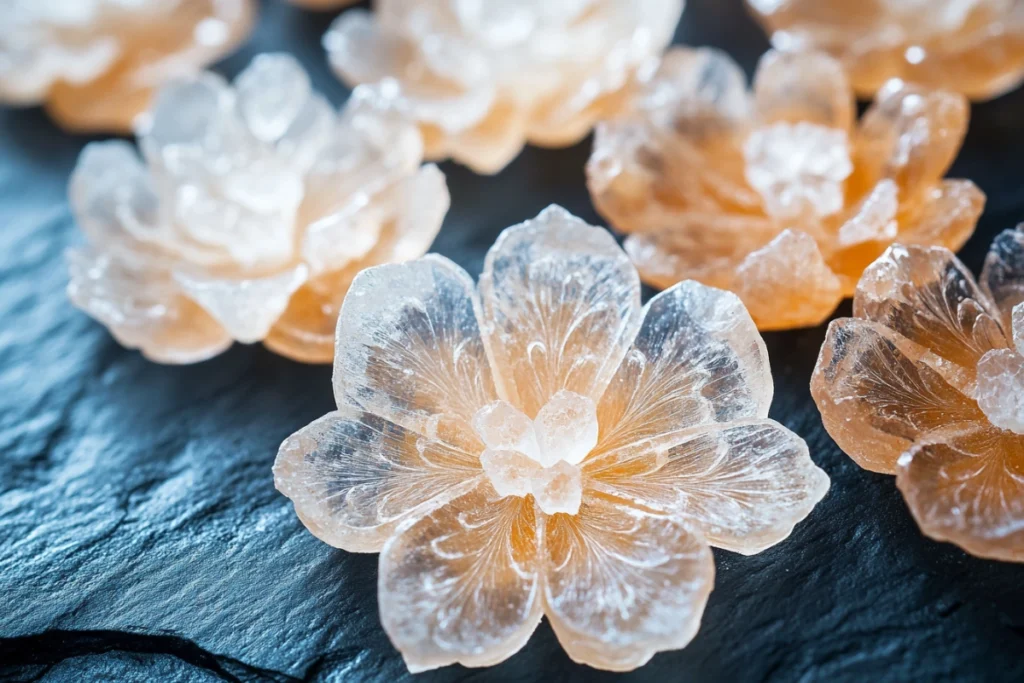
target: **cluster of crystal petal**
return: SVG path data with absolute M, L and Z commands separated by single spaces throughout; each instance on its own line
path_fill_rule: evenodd
M 851 295 L 861 272 L 894 241 L 959 248 L 973 231 L 985 197 L 971 182 L 943 179 L 964 138 L 970 108 L 963 96 L 943 91 L 930 91 L 895 80 L 887 84 L 861 120 L 857 123 L 853 96 L 839 63 L 823 53 L 767 53 L 758 67 L 752 93 L 747 90 L 743 72 L 727 55 L 712 49 L 675 48 L 666 53 L 658 69 L 642 78 L 628 115 L 598 125 L 593 154 L 587 166 L 588 183 L 596 205 L 615 227 L 630 234 L 625 247 L 647 282 L 661 288 L 688 278 L 738 293 L 761 330 L 814 326 L 827 318 L 843 298 Z
M 482 173 L 496 173 L 517 155 L 526 142 L 560 148 L 582 139 L 597 120 L 617 112 L 638 69 L 661 52 L 671 40 L 684 0 L 435 0 L 429 3 L 406 0 L 376 0 L 374 14 L 358 10 L 343 13 L 324 39 L 332 64 L 340 76 L 351 84 L 385 81 L 392 105 L 419 123 L 424 134 L 427 158 L 436 159 L 451 157 Z
M 274 469 L 276 483 L 310 531 L 327 543 L 350 551 L 380 552 L 379 597 L 382 624 L 413 672 L 454 663 L 481 667 L 499 662 L 521 649 L 544 614 L 572 659 L 603 669 L 628 670 L 645 663 L 655 652 L 683 647 L 695 634 L 713 581 L 712 545 L 749 555 L 783 540 L 827 492 L 829 478 L 811 462 L 805 441 L 767 417 L 773 389 L 764 343 L 737 296 L 690 281 L 662 293 L 641 308 L 639 275 L 610 235 L 552 206 L 535 219 L 505 230 L 487 256 L 478 288 L 460 267 L 439 256 L 365 270 L 354 281 L 339 317 L 334 386 L 338 408 L 283 442 Z
M 154 90 L 167 81 L 193 74 L 230 51 L 247 36 L 252 26 L 255 7 L 252 0 L 0 0 L 0 102 L 22 105 L 45 104 L 52 116 L 68 130 L 130 132 L 137 116 L 148 108 Z
M 997 237 L 978 283 L 950 251 L 943 248 L 895 245 L 865 271 L 854 298 L 854 317 L 832 322 L 814 374 L 811 389 L 828 431 L 845 452 L 866 469 L 896 475 L 899 487 L 923 531 L 933 538 L 954 542 L 975 555 L 1011 561 L 1024 561 L 1024 249 L 1024 226 Z
M 870 97 L 892 77 L 936 88 L 947 88 L 975 99 L 988 99 L 1012 90 L 1024 80 L 1024 0 L 778 0 L 748 0 L 749 5 L 772 33 L 772 42 L 777 48 L 794 51 L 817 50 L 827 51 L 840 60 L 857 92 Z
M 250 343 L 262 340 L 277 352 L 306 362 L 331 362 L 335 327 L 342 300 L 356 273 L 367 266 L 419 257 L 429 248 L 447 210 L 449 198 L 444 177 L 435 166 L 421 166 L 422 142 L 415 126 L 378 107 L 373 89 L 358 88 L 340 115 L 310 87 L 308 76 L 295 60 L 282 54 L 258 56 L 232 85 L 210 72 L 172 83 L 158 93 L 149 125 L 140 134 L 141 159 L 132 145 L 120 141 L 91 144 L 85 149 L 71 180 L 71 205 L 89 245 L 70 251 L 71 301 L 100 321 L 124 344 L 161 363 L 197 362 L 221 352 L 234 341 Z

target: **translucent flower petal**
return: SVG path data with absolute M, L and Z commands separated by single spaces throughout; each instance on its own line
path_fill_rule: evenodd
M 497 399 L 491 369 L 480 332 L 473 282 L 461 268 L 443 257 L 431 255 L 413 262 L 380 266 L 363 271 L 352 283 L 339 319 L 334 376 L 335 395 L 339 405 L 354 405 L 426 435 L 437 429 L 439 420 L 446 417 L 462 421 L 466 430 L 471 430 L 470 421 L 479 408 Z
M 637 106 L 649 115 L 653 120 L 666 129 L 679 128 L 688 131 L 719 126 L 727 129 L 743 125 L 751 110 L 745 75 L 736 63 L 725 52 L 712 48 L 673 47 L 664 54 L 655 72 L 643 80 Z
M 356 224 L 365 225 L 368 217 L 381 221 L 378 241 L 364 257 L 340 267 L 344 261 L 326 257 L 332 253 L 332 245 L 330 231 L 304 241 L 302 248 L 313 270 L 328 270 L 298 290 L 264 342 L 279 353 L 305 362 L 330 363 L 334 357 L 338 313 L 354 277 L 365 268 L 384 263 L 399 263 L 423 255 L 429 248 L 440 228 L 450 203 L 445 177 L 435 165 L 425 165 L 412 176 L 401 180 L 377 196 L 364 209 L 366 216 L 351 217 Z M 321 244 L 321 237 L 329 246 L 313 250 L 312 246 Z
M 259 54 L 234 81 L 239 111 L 255 136 L 266 142 L 274 142 L 281 138 L 289 129 L 303 110 L 312 94 L 311 80 L 305 70 L 297 60 L 289 54 Z
M 986 198 L 983 192 L 970 180 L 944 180 L 937 186 L 926 192 L 920 207 L 913 216 L 903 220 L 903 228 L 898 239 L 902 245 L 935 245 L 944 247 L 953 252 L 959 251 L 973 233 L 985 206 Z
M 876 101 L 863 117 L 855 138 L 854 160 L 860 178 L 868 187 L 885 177 L 895 180 L 903 191 L 913 194 L 938 181 L 945 175 L 960 149 L 966 132 L 969 115 L 969 104 L 963 96 L 945 91 L 933 91 L 893 80 L 878 93 Z
M 823 53 L 792 53 L 771 51 L 759 62 L 753 85 L 757 115 L 762 123 L 782 121 L 793 123 L 804 122 L 842 131 L 851 131 L 855 118 L 855 101 L 846 75 L 840 63 Z
M 864 272 L 854 299 L 854 316 L 879 323 L 934 354 L 936 368 L 962 389 L 971 381 L 978 362 L 989 349 L 1008 347 L 1009 341 L 1000 324 L 998 314 L 989 300 L 977 285 L 973 277 L 952 253 L 943 248 L 894 245 Z
M 672 229 L 632 234 L 625 240 L 624 249 L 638 269 L 644 281 L 658 288 L 667 288 L 687 279 L 693 279 L 712 287 L 731 289 L 735 278 L 735 270 L 748 254 L 762 248 L 778 236 L 775 224 L 769 219 L 753 216 L 730 216 L 714 213 L 682 213 L 667 223 Z
M 170 246 L 167 231 L 161 224 L 159 213 L 159 198 L 136 150 L 126 141 L 107 141 L 87 144 L 77 163 L 69 184 L 69 200 L 81 228 L 90 241 L 98 247 L 107 248 L 124 243 L 126 237 L 150 244 Z
M 466 452 L 465 445 L 410 431 L 383 418 L 347 407 L 327 415 L 292 435 L 281 445 L 274 467 L 275 486 L 294 503 L 296 512 L 307 528 L 325 543 L 354 552 L 378 552 L 402 521 L 415 516 L 435 501 L 450 499 L 465 491 L 481 473 L 477 452 Z
M 507 659 L 525 644 L 542 617 L 541 583 L 538 574 L 536 523 L 531 498 L 498 497 L 486 483 L 404 527 L 385 545 L 380 557 L 378 596 L 382 624 L 412 673 L 458 662 L 466 666 L 489 666 Z
M 552 206 L 532 220 L 505 230 L 487 255 L 480 285 L 487 341 L 495 363 L 498 385 L 506 398 L 532 418 L 556 392 L 565 389 L 598 401 L 636 334 L 641 315 L 639 279 L 633 266 L 608 232 L 586 224 L 559 207 Z
M 128 253 L 114 254 L 83 247 L 68 251 L 70 281 L 68 287 L 69 298 L 79 308 L 108 327 L 119 343 L 128 348 L 138 348 L 147 357 L 157 362 L 177 364 L 193 363 L 208 359 L 226 350 L 233 343 L 230 334 L 202 308 L 183 296 L 165 272 L 146 259 L 134 258 Z
M 765 246 L 747 255 L 737 269 L 733 288 L 744 302 L 760 329 L 777 330 L 818 325 L 827 320 L 843 297 L 842 282 L 827 264 L 815 239 L 803 231 L 785 230 Z
M 615 468 L 634 457 L 649 457 L 653 446 L 665 440 L 670 444 L 678 431 L 712 422 L 729 422 L 746 418 L 766 418 L 774 391 L 765 344 L 737 296 L 687 280 L 658 295 L 646 305 L 642 327 L 599 404 L 598 418 L 601 428 L 599 445 L 586 464 L 587 471 L 597 477 L 604 468 Z
M 790 534 L 795 524 L 803 520 L 829 490 L 829 478 L 810 458 L 807 445 L 802 438 L 772 420 L 755 420 L 694 428 L 675 434 L 673 440 L 658 444 L 661 466 L 654 471 L 640 475 L 628 468 L 610 468 L 593 474 L 602 487 L 635 501 L 637 505 L 679 515 L 694 522 L 712 545 L 744 554 L 755 554 L 782 541 Z
M 431 61 L 429 52 L 394 27 L 386 24 L 388 11 L 397 12 L 396 8 L 387 8 L 378 13 L 386 19 L 379 23 L 369 12 L 357 9 L 346 12 L 337 19 L 323 38 L 332 68 L 349 84 L 383 83 L 382 93 L 394 108 L 407 112 L 413 119 L 437 126 L 448 133 L 458 133 L 472 128 L 486 117 L 495 100 L 495 88 L 485 80 L 486 68 L 480 61 L 480 55 L 462 53 L 463 77 L 435 73 L 437 60 Z
M 544 538 L 545 612 L 563 648 L 573 660 L 600 669 L 624 672 L 645 664 L 656 652 L 682 648 L 695 636 L 713 582 L 714 566 L 709 547 L 699 535 L 678 520 L 624 507 L 616 501 L 594 494 L 585 497 L 578 516 L 560 515 L 545 518 Z
M 287 307 L 292 295 L 308 278 L 308 269 L 303 264 L 285 271 L 260 278 L 232 279 L 220 278 L 202 273 L 179 270 L 174 272 L 174 280 L 186 295 L 202 307 L 225 328 L 232 337 L 241 343 L 254 343 L 264 338 Z
M 895 473 L 897 460 L 913 443 L 941 428 L 984 424 L 988 420 L 973 400 L 953 387 L 934 369 L 935 363 L 924 362 L 929 351 L 895 332 L 872 321 L 853 318 L 834 321 L 830 326 L 812 379 L 811 390 L 827 430 L 840 447 L 862 467 L 876 472 Z
M 900 459 L 897 483 L 918 523 L 926 534 L 938 540 L 951 541 L 977 556 L 1008 561 L 1024 562 L 1024 436 L 990 428 L 980 428 L 954 437 L 920 443 Z

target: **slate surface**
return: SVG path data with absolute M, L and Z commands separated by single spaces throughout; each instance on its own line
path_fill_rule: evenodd
M 104 329 L 72 308 L 64 296 L 66 276 L 62 252 L 77 236 L 65 199 L 65 182 L 85 139 L 60 133 L 38 110 L 0 113 L 0 681 L 399 681 L 409 676 L 379 625 L 375 598 L 376 557 L 335 551 L 308 535 L 272 483 L 270 468 L 279 442 L 291 432 L 332 409 L 329 367 L 300 366 L 257 347 L 236 347 L 217 359 L 193 367 L 161 367 L 117 346 Z M 622 678 L 630 681 L 1024 680 L 1024 567 L 983 561 L 920 536 L 890 477 L 867 474 L 843 456 L 823 431 L 807 385 L 825 328 L 767 336 L 778 391 L 771 415 L 808 439 L 814 457 L 833 479 L 832 492 L 788 541 L 753 558 L 716 551 L 718 580 L 697 639 L 683 651 L 658 655 L 648 666 Z M 486 249 L 500 230 L 557 201 L 592 222 L 598 222 L 583 185 L 589 142 L 559 152 L 529 149 L 500 176 L 485 178 L 445 163 L 454 203 L 435 248 L 478 275 Z M 976 271 L 994 234 L 1024 218 L 1024 91 L 975 108 L 973 128 L 953 175 L 973 178 L 989 194 L 989 210 L 963 256 Z M 220 68 L 234 75 L 259 51 L 290 50 L 311 69 L 317 87 L 340 103 L 346 94 L 326 68 L 318 40 L 331 19 L 267 0 L 258 35 Z M 600 681 L 610 677 L 571 663 L 544 623 L 521 653 L 490 671 L 450 668 L 416 677 L 418 681 Z M 736 0 L 692 0 L 678 39 L 728 48 L 749 71 L 767 43 Z

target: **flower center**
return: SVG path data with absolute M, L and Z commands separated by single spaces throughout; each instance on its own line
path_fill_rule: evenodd
M 849 149 L 848 136 L 845 131 L 807 122 L 792 123 L 781 122 L 757 128 L 749 135 L 744 146 L 746 180 L 762 197 L 766 210 L 772 217 L 782 220 L 805 218 L 820 219 L 837 213 L 844 207 L 844 183 L 853 170 Z
M 1017 351 L 1006 349 L 998 349 L 987 352 L 979 362 L 977 370 L 977 400 L 980 407 L 994 426 L 1020 434 L 1024 434 L 1024 354 L 1024 302 L 1013 308 L 1013 335 Z
M 565 390 L 553 395 L 532 420 L 506 401 L 496 401 L 480 409 L 473 418 L 473 427 L 486 446 L 481 458 L 483 469 L 497 492 L 503 496 L 520 496 L 533 495 L 542 511 L 548 514 L 565 513 L 574 515 L 578 512 L 582 495 L 580 464 L 598 442 L 598 427 L 596 405 L 590 398 Z

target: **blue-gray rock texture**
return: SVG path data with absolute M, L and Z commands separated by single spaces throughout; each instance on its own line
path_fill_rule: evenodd
M 333 408 L 329 368 L 296 364 L 258 347 L 237 346 L 216 359 L 191 367 L 160 367 L 117 345 L 104 328 L 73 308 L 65 296 L 64 250 L 78 238 L 66 200 L 67 178 L 86 139 L 62 133 L 38 110 L 0 112 L 0 681 L 399 681 L 409 676 L 379 624 L 376 599 L 376 557 L 335 551 L 308 534 L 272 483 L 271 467 L 278 445 L 287 435 Z M 685 650 L 657 655 L 648 665 L 621 678 L 633 681 L 824 681 L 903 680 L 1024 681 L 1024 566 L 983 561 L 921 536 L 891 478 L 863 471 L 842 454 L 824 431 L 807 386 L 824 334 L 824 328 L 766 335 L 777 387 L 772 416 L 808 439 L 813 456 L 833 480 L 831 493 L 787 541 L 753 558 L 716 551 L 717 581 L 699 635 Z M 558 152 L 529 148 L 501 174 L 483 178 L 453 164 L 444 164 L 454 201 L 435 248 L 478 275 L 485 252 L 502 228 L 533 216 L 553 201 L 597 224 L 582 174 L 591 143 L 587 142 Z M 962 257 L 976 272 L 994 235 L 1024 219 L 1024 90 L 974 108 L 973 126 L 952 175 L 974 179 L 989 196 L 988 211 Z M 233 76 L 259 51 L 291 50 L 311 69 L 317 87 L 339 104 L 347 94 L 327 68 L 319 40 L 332 17 L 265 0 L 259 31 L 241 52 L 217 67 Z M 415 677 L 419 681 L 598 681 L 613 677 L 573 664 L 561 651 L 549 626 L 544 623 L 521 653 L 489 671 L 451 667 Z M 726 48 L 750 71 L 768 43 L 737 0 L 691 0 L 678 41 Z

